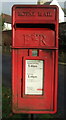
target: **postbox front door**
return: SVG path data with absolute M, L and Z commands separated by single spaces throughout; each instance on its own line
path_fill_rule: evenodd
M 16 83 L 14 84 L 15 92 L 15 98 L 13 99 L 16 99 L 17 107 L 19 109 L 20 109 L 25 112 L 25 111 L 29 112 L 27 111 L 39 111 L 37 112 L 45 110 L 49 111 L 50 109 L 52 112 L 53 108 L 53 95 L 54 85 L 53 87 L 54 81 L 53 82 L 54 78 L 54 52 L 53 52 L 50 50 L 46 51 L 42 50 L 34 50 L 30 49 L 32 50 L 16 50 L 15 52 L 13 51 L 14 60 L 15 76 L 14 76 L 16 80 Z M 38 52 L 38 56 L 32 56 L 34 55 L 33 53 L 34 51 L 36 55 L 36 51 Z M 14 107 L 15 109 L 15 105 L 14 103 Z
M 58 59 L 57 40 L 56 34 L 57 34 L 55 30 L 56 28 L 54 24 L 51 25 L 50 20 L 49 23 L 43 24 L 40 28 L 38 23 L 36 28 L 36 24 L 28 24 L 29 27 L 24 26 L 24 24 L 16 23 L 13 28 L 13 40 L 12 61 L 12 78 L 13 100 L 12 98 L 13 104 L 13 112 L 18 113 L 55 113 L 56 111 L 57 105 L 56 107 L 57 99 L 57 74 L 58 70 L 57 67 Z M 56 7 L 51 7 L 55 14 Z M 19 10 L 19 7 L 15 6 L 13 9 L 18 8 Z M 54 22 L 54 17 L 52 16 L 53 24 Z M 14 13 L 17 14 L 18 10 Z M 45 7 L 44 9 L 48 9 L 48 6 L 47 8 Z M 50 7 L 49 10 L 51 11 Z M 42 7 L 41 7 L 42 9 L 44 8 Z M 17 18 L 16 16 L 15 20 Z M 56 24 L 56 19 L 55 22 Z M 15 23 L 14 21 L 13 24 Z M 21 7 L 20 8 L 21 10 Z

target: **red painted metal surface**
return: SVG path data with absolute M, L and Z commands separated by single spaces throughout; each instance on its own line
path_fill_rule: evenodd
M 46 47 L 54 47 L 55 45 L 55 32 L 53 30 L 46 28 L 20 28 L 22 29 L 17 28 L 14 35 L 17 40 L 14 40 L 14 46 L 17 47 L 28 48 L 26 47 L 34 48 L 38 47 L 36 48 L 41 48 L 42 47 L 43 49 L 44 45 Z
M 12 108 L 14 113 L 52 113 L 52 114 L 56 112 L 57 110 L 57 97 L 58 79 L 58 9 L 56 6 L 32 5 L 14 5 L 12 9 L 12 50 Z M 40 96 L 39 94 L 35 95 L 25 94 L 26 78 L 26 61 L 28 60 L 34 60 L 43 61 L 43 88 L 37 88 L 37 91 L 42 91 L 42 93 Z M 38 53 L 34 56 L 33 52 L 34 50 Z

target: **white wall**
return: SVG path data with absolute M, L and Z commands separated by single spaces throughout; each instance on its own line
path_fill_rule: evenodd
M 64 17 L 64 22 L 66 22 L 66 17 Z
M 12 29 L 11 24 L 7 23 L 4 23 L 4 29 L 2 30 L 11 30 Z

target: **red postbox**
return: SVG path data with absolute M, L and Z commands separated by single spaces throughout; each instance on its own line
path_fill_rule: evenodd
M 12 9 L 12 53 L 12 104 L 13 112 L 16 113 L 55 113 L 57 110 L 57 98 L 58 78 L 58 10 L 57 6 L 53 6 L 35 5 L 14 5 Z

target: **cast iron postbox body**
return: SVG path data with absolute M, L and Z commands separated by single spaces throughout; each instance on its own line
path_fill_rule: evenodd
M 58 76 L 58 10 L 57 6 L 53 6 L 35 5 L 14 5 L 12 9 L 12 31 L 13 35 L 12 36 L 12 102 L 13 112 L 16 113 L 55 113 L 57 110 L 57 96 Z

